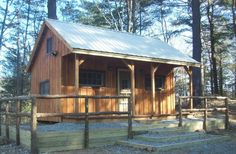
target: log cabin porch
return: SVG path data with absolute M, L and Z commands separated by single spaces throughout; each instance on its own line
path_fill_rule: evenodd
M 69 54 L 62 57 L 62 85 L 61 90 L 63 95 L 68 95 L 72 94 L 79 95 L 113 96 L 118 95 L 126 95 L 131 96 L 132 108 L 133 116 L 140 117 L 164 116 L 175 114 L 175 97 L 173 76 L 174 74 L 173 70 L 177 65 L 166 64 L 119 59 L 117 58 L 112 58 L 88 55 L 74 54 Z M 89 111 L 92 112 L 115 111 L 127 111 L 128 104 L 127 100 L 91 100 L 89 103 Z M 84 112 L 84 100 L 78 100 L 68 99 L 61 103 L 62 111 L 66 113 L 75 112 Z

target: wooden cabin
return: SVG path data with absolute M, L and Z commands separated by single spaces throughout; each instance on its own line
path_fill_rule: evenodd
M 171 114 L 175 113 L 175 95 L 173 73 L 174 67 L 182 67 L 189 68 L 199 66 L 199 63 L 191 58 L 158 39 L 148 38 L 124 32 L 119 32 L 112 30 L 104 29 L 86 25 L 63 22 L 57 20 L 47 19 L 43 24 L 40 31 L 39 36 L 35 44 L 27 70 L 31 75 L 31 93 L 45 95 L 66 95 L 70 94 L 83 95 L 98 95 L 102 96 L 127 95 L 131 95 L 133 111 L 133 116 L 152 115 Z M 79 100 L 77 104 L 73 99 L 37 100 L 38 112 L 45 113 L 43 112 L 56 113 L 61 112 L 65 113 L 84 112 L 84 100 Z M 112 111 L 122 111 L 127 109 L 127 101 L 123 100 L 89 100 L 89 112 Z M 60 121 L 61 119 L 57 118 L 49 119 L 55 121 Z

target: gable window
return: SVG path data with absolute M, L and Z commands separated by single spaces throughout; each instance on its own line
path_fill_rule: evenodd
M 164 89 L 165 87 L 165 76 L 155 76 L 155 88 L 156 90 L 160 89 Z M 145 88 L 146 90 L 150 90 L 151 88 L 151 76 L 149 75 L 145 75 Z
M 47 53 L 49 54 L 53 52 L 53 39 L 54 38 L 51 37 L 47 38 L 47 44 L 46 44 L 47 46 L 46 50 L 47 48 Z
M 80 85 L 85 86 L 97 87 L 98 86 L 104 86 L 104 72 L 100 71 L 83 70 L 82 70 L 80 70 L 79 79 L 79 81 Z
M 40 82 L 40 87 L 39 91 L 40 95 L 49 95 L 49 90 L 50 92 L 49 85 L 49 80 L 45 80 L 45 81 Z

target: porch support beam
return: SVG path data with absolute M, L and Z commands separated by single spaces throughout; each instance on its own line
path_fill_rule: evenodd
M 85 62 L 85 59 L 80 59 L 78 54 L 75 54 L 75 61 L 74 65 L 75 63 L 74 69 L 75 67 L 75 81 L 74 79 L 75 83 L 74 83 L 75 85 L 75 95 L 79 95 L 79 77 L 80 65 Z M 78 98 L 75 98 L 74 107 L 74 112 L 78 112 Z
M 79 58 L 78 54 L 75 54 L 75 94 L 78 95 L 79 87 L 79 64 L 80 66 L 79 62 Z
M 79 93 L 79 71 L 80 65 L 84 63 L 85 61 L 85 59 L 80 59 L 78 54 L 75 54 L 75 94 L 78 95 Z
M 192 67 L 183 66 L 185 67 L 184 68 L 187 73 L 189 77 L 189 95 L 192 96 L 193 96 L 193 89 L 192 74 Z M 190 109 L 193 109 L 193 101 L 190 97 Z
M 131 84 L 131 95 L 132 109 L 132 115 L 135 115 L 135 66 L 133 62 L 128 62 L 124 60 L 122 60 L 129 69 L 130 70 Z
M 159 66 L 159 65 L 151 63 L 151 71 L 150 69 L 151 77 L 151 83 L 152 97 L 152 114 L 154 115 L 156 111 L 156 102 L 155 99 L 156 101 L 155 94 L 156 94 L 155 89 L 155 74 Z

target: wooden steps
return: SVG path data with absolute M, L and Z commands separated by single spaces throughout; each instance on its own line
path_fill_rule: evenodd
M 145 141 L 149 142 L 162 143 L 173 141 L 175 142 L 181 140 L 179 139 L 185 140 L 197 138 L 206 136 L 205 135 L 205 133 L 201 132 L 195 133 L 187 133 L 180 135 L 179 134 L 175 135 L 169 135 L 168 137 L 164 136 L 156 137 L 158 136 L 152 136 L 151 134 L 139 135 L 134 137 L 134 139 L 139 140 Z
M 116 143 L 126 146 L 128 146 L 141 149 L 145 149 L 149 151 L 163 151 L 184 147 L 197 145 L 209 143 L 222 142 L 230 138 L 228 137 L 230 136 L 214 135 L 207 134 L 204 132 L 191 132 L 185 129 L 181 128 L 160 128 L 162 129 L 157 129 L 149 131 L 143 134 L 137 135 L 136 134 L 132 140 L 125 140 L 119 141 Z

